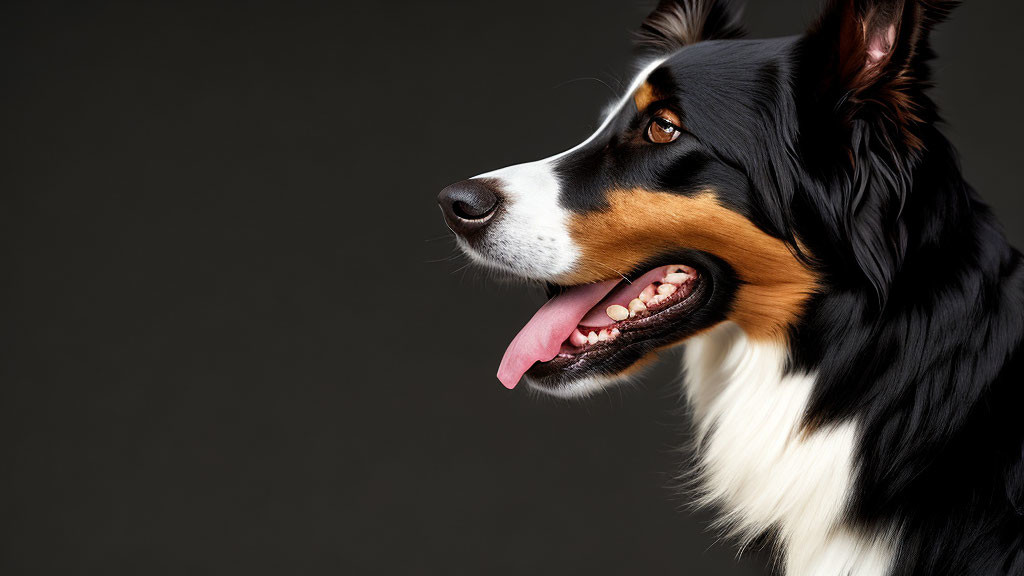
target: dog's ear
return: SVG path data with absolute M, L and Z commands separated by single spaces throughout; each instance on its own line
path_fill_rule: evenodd
M 799 93 L 802 99 L 801 139 L 807 158 L 822 157 L 822 166 L 835 166 L 839 173 L 833 174 L 828 209 L 847 250 L 875 292 L 880 305 L 885 305 L 892 280 L 901 266 L 907 244 L 907 234 L 902 212 L 913 186 L 913 174 L 924 153 L 927 129 L 938 119 L 934 105 L 925 93 L 929 83 L 928 61 L 933 56 L 928 41 L 932 27 L 943 20 L 958 2 L 950 0 L 830 0 L 822 16 L 800 42 Z
M 817 79 L 821 83 L 813 88 L 822 104 L 837 111 L 847 120 L 880 116 L 905 132 L 901 138 L 914 149 L 922 145 L 913 131 L 914 124 L 922 122 L 919 112 L 926 103 L 921 101 L 929 78 L 929 72 L 926 65 L 933 55 L 928 43 L 932 28 L 947 17 L 950 11 L 958 4 L 959 0 L 830 0 L 825 11 L 803 42 L 804 69 L 812 68 L 805 76 Z
M 740 13 L 728 0 L 661 0 L 656 8 L 644 21 L 636 39 L 638 47 L 645 52 L 660 54 L 665 54 L 685 46 L 705 40 L 737 38 L 746 34 L 739 21 Z

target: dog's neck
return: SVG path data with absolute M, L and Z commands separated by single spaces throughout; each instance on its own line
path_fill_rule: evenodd
M 686 347 L 686 391 L 696 422 L 702 500 L 722 509 L 721 527 L 746 541 L 768 532 L 777 537 L 788 573 L 884 574 L 893 561 L 892 532 L 908 518 L 931 519 L 937 524 L 969 507 L 972 495 L 994 488 L 961 481 L 962 493 L 949 492 L 950 479 L 966 470 L 1002 465 L 991 454 L 1020 454 L 1021 431 L 1005 429 L 1021 399 L 1018 384 L 1005 381 L 1009 363 L 1024 364 L 1020 346 L 1024 324 L 1024 259 L 1006 241 L 988 207 L 964 181 L 950 144 L 936 132 L 936 140 L 916 171 L 902 216 L 907 242 L 881 305 L 869 285 L 839 274 L 827 275 L 827 285 L 809 301 L 800 323 L 785 345 L 751 340 L 736 325 L 726 324 L 691 340 Z M 910 554 L 929 543 L 915 540 L 901 554 Z
M 842 277 L 841 271 L 827 274 L 827 287 L 811 299 L 790 341 L 787 374 L 815 373 L 815 379 L 804 419 L 815 424 L 837 425 L 857 420 L 860 464 L 852 513 L 867 521 L 890 518 L 915 508 L 914 513 L 926 514 L 940 506 L 956 507 L 955 499 L 942 494 L 941 473 L 922 474 L 920 469 L 948 466 L 953 473 L 958 458 L 978 458 L 969 446 L 959 446 L 955 441 L 970 432 L 1012 453 L 1015 438 L 966 420 L 973 405 L 991 413 L 981 420 L 1012 420 L 1015 416 L 999 412 L 999 404 L 1013 404 L 1013 390 L 995 381 L 1008 360 L 1020 355 L 1024 310 L 1019 304 L 1024 288 L 1024 259 L 1006 240 L 990 209 L 963 179 L 953 147 L 936 129 L 932 129 L 900 217 L 907 241 L 884 302 L 878 302 L 870 286 Z M 936 446 L 950 447 L 941 457 L 936 454 Z
M 688 342 L 685 353 L 686 391 L 697 430 L 697 468 L 700 502 L 718 507 L 721 512 L 719 528 L 746 542 L 768 532 L 777 537 L 788 574 L 834 573 L 867 575 L 884 574 L 891 562 L 892 550 L 881 541 L 868 539 L 843 522 L 854 480 L 856 422 L 850 421 L 809 432 L 804 428 L 804 415 L 814 383 L 814 374 L 786 374 L 787 352 L 782 346 L 751 341 L 735 324 L 725 324 Z

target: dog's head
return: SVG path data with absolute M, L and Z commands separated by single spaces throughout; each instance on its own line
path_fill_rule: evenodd
M 642 25 L 640 44 L 647 52 L 640 71 L 595 133 L 574 148 L 550 158 L 497 170 L 448 186 L 438 199 L 461 248 L 479 263 L 522 278 L 547 283 L 551 298 L 512 341 L 497 376 L 510 389 L 525 375 L 533 386 L 557 395 L 584 395 L 624 374 L 649 355 L 726 321 L 737 323 L 751 338 L 787 342 L 814 294 L 828 284 L 864 285 L 882 299 L 901 255 L 899 213 L 906 191 L 901 176 L 921 145 L 916 128 L 930 121 L 924 89 L 927 30 L 952 4 L 936 0 L 838 0 L 831 3 L 813 29 L 804 36 L 770 40 L 746 40 L 728 3 L 712 0 L 680 0 L 661 3 Z

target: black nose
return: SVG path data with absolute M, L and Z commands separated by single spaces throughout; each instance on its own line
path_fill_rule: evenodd
M 466 180 L 448 186 L 438 195 L 438 201 L 447 224 L 452 231 L 462 236 L 466 236 L 483 228 L 490 222 L 499 204 L 499 196 L 492 186 L 485 181 L 479 180 Z

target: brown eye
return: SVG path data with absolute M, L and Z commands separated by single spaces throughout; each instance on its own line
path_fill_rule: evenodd
M 671 142 L 678 138 L 681 132 L 680 126 L 681 122 L 677 115 L 671 111 L 666 109 L 662 109 L 657 112 L 652 119 L 647 129 L 647 139 L 653 143 L 662 144 Z

